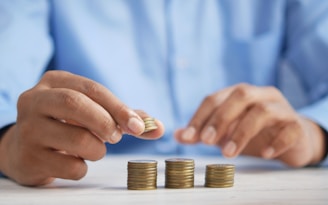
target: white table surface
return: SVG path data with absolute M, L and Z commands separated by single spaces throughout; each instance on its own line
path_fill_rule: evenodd
M 90 205 L 103 204 L 132 204 L 136 205 L 153 204 L 195 204 L 199 205 L 210 204 L 324 204 L 328 205 L 328 166 L 317 168 L 310 168 L 294 169 L 288 168 L 277 162 L 271 162 L 253 158 L 241 157 L 231 160 L 215 157 L 196 157 L 188 156 L 188 158 L 193 158 L 196 164 L 195 181 L 195 187 L 190 189 L 168 189 L 164 188 L 164 177 L 165 165 L 164 160 L 175 156 L 165 156 L 111 155 L 97 162 L 88 162 L 89 168 L 88 174 L 81 181 L 74 181 L 57 179 L 52 184 L 42 187 L 33 188 L 20 186 L 7 179 L 0 179 L 0 204 L 32 204 L 53 205 L 77 204 L 81 205 L 86 204 Z M 127 161 L 133 159 L 154 159 L 158 161 L 158 188 L 154 190 L 141 191 L 127 190 Z M 207 188 L 203 187 L 205 174 L 205 165 L 214 163 L 232 163 L 236 165 L 235 182 L 233 188 Z

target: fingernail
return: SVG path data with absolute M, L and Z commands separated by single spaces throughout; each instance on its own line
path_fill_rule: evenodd
M 111 136 L 109 138 L 110 143 L 116 143 L 121 140 L 121 136 L 122 137 L 120 133 L 116 130 L 115 130 Z
M 215 138 L 216 140 L 216 131 L 213 126 L 210 126 L 206 128 L 201 135 L 201 138 L 204 143 L 208 144 L 212 144 L 216 143 Z
M 235 142 L 231 141 L 229 141 L 223 148 L 222 153 L 223 151 L 224 155 L 229 157 L 233 156 L 236 150 L 236 146 Z
M 131 117 L 128 121 L 128 124 L 127 125 L 130 130 L 135 134 L 139 134 L 143 132 L 145 128 L 145 125 L 143 121 L 135 117 Z
M 183 132 L 182 137 L 182 139 L 186 141 L 190 141 L 192 140 L 194 136 L 196 131 L 194 127 L 189 127 Z
M 270 159 L 271 159 L 275 151 L 273 147 L 268 147 L 263 153 L 263 158 Z

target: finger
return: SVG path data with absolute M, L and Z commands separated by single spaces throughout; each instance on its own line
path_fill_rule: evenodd
M 147 132 L 145 132 L 138 136 L 138 135 L 135 137 L 142 139 L 152 139 L 150 140 L 161 138 L 159 137 L 163 136 L 165 130 L 164 127 L 163 123 L 159 120 L 155 118 L 154 119 L 155 123 L 157 127 L 157 129 Z M 139 115 L 141 119 L 142 119 L 148 118 L 152 116 L 149 116 L 148 114 L 141 110 L 135 110 L 135 112 Z
M 275 117 L 276 111 L 273 104 L 269 103 L 264 104 L 262 103 L 258 103 L 250 108 L 244 115 L 240 120 L 236 128 L 230 137 L 230 139 L 224 146 L 222 150 L 223 155 L 227 157 L 234 157 L 240 154 L 241 151 L 247 146 L 251 139 L 258 135 L 261 131 L 277 121 L 279 117 Z
M 56 120 L 47 118 L 41 121 L 42 125 L 42 129 L 47 131 L 46 135 L 43 135 L 43 137 L 40 137 L 40 143 L 49 148 L 56 150 L 62 150 L 74 156 L 77 156 L 84 159 L 93 161 L 98 160 L 104 157 L 106 153 L 106 147 L 104 143 L 100 139 L 94 135 L 88 130 L 84 128 L 60 122 Z
M 277 137 L 272 140 L 270 145 L 263 149 L 262 153 L 262 157 L 268 159 L 276 158 L 277 157 L 285 152 L 289 149 L 294 146 L 297 141 L 298 137 L 302 135 L 301 128 L 299 124 L 295 122 L 291 122 L 286 124 L 279 132 L 277 135 Z
M 184 128 L 180 128 L 175 131 L 174 134 L 175 139 L 179 142 L 185 144 L 194 144 L 200 141 L 199 140 L 196 136 L 195 138 L 196 130 L 193 126 L 190 127 Z M 190 137 L 191 136 L 193 137 Z
M 99 105 L 95 103 L 88 97 L 80 93 L 73 90 L 61 88 L 51 89 L 41 91 L 36 100 L 37 101 L 35 105 L 39 107 L 34 110 L 37 110 L 42 114 L 48 117 L 50 116 L 57 119 L 62 119 L 66 121 L 73 121 L 94 133 L 104 141 L 119 141 L 121 136 L 120 129 L 118 129 L 116 123 L 106 110 L 105 110 Z
M 74 180 L 78 180 L 85 176 L 87 172 L 87 166 L 83 159 L 69 155 L 54 151 L 48 150 L 50 151 L 48 151 L 44 153 L 44 157 L 45 161 L 43 163 L 46 168 L 46 175 L 56 178 L 69 179 Z
M 100 84 L 84 77 L 72 74 L 67 72 L 61 71 L 50 71 L 45 74 L 41 82 L 41 83 L 53 88 L 66 88 L 74 90 L 82 93 L 90 98 L 95 102 L 104 108 L 115 120 L 119 125 L 124 132 L 134 135 L 140 135 L 144 130 L 144 123 L 140 118 L 133 110 L 129 108 L 124 104 L 112 93 L 106 88 Z
M 259 88 L 245 84 L 241 84 L 233 88 L 234 89 L 224 102 L 216 109 L 202 130 L 200 136 L 203 143 L 208 144 L 216 144 L 226 135 L 229 128 L 231 124 L 235 121 L 239 121 L 242 117 L 249 107 L 258 102 L 269 102 L 275 99 L 268 92 L 268 88 Z
M 183 143 L 195 143 L 200 141 L 199 137 L 200 131 L 210 117 L 213 112 L 216 108 L 218 106 L 223 102 L 233 89 L 233 87 L 229 87 L 218 92 L 205 98 L 204 100 L 199 107 L 190 121 L 187 127 L 179 130 L 179 131 L 175 133 L 175 136 L 177 140 Z
M 232 122 L 232 123 L 227 130 L 227 131 L 226 135 L 223 136 L 217 144 L 218 146 L 222 147 L 230 141 L 230 139 L 233 133 L 237 128 L 237 126 L 238 126 L 240 122 L 239 121 L 236 121 Z
M 275 129 L 263 129 L 255 136 L 250 140 L 246 147 L 242 150 L 241 154 L 246 155 L 260 157 L 262 157 L 262 153 L 263 149 L 267 147 L 272 141 L 272 139 L 276 136 L 278 132 L 281 127 L 279 127 Z

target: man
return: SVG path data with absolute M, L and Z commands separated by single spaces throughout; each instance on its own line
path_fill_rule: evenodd
M 54 178 L 79 179 L 86 174 L 87 168 L 84 160 L 100 160 L 107 151 L 104 143 L 117 144 L 108 146 L 108 153 L 220 154 L 220 147 L 225 157 L 235 157 L 242 154 L 280 160 L 290 166 L 299 167 L 320 163 L 326 156 L 325 131 L 328 127 L 327 113 L 328 107 L 328 61 L 326 57 L 328 50 L 328 3 L 324 1 L 287 0 L 265 1 L 258 0 L 244 1 L 195 0 L 191 1 L 154 1 L 150 0 L 136 1 L 36 1 L 32 3 L 21 1 L 1 1 L 0 6 L 0 54 L 0 124 L 2 135 L 0 146 L 0 169 L 5 175 L 23 185 L 40 185 L 50 183 Z M 277 88 L 280 82 L 279 73 L 281 61 L 287 63 L 298 76 L 305 91 L 307 100 L 304 106 L 296 110 Z M 155 116 L 158 129 L 145 133 L 142 118 Z M 147 141 L 136 138 L 159 140 Z

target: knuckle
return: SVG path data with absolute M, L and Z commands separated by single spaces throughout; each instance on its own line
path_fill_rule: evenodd
M 75 149 L 79 149 L 77 150 L 82 151 L 87 157 L 88 160 L 95 161 L 100 159 L 104 157 L 106 153 L 106 146 L 87 131 L 83 131 L 75 133 L 71 140 L 71 144 L 75 146 Z
M 244 129 L 238 129 L 236 136 L 237 137 L 233 140 L 239 145 L 240 145 L 244 143 L 244 142 L 248 140 L 249 136 L 247 131 Z
M 279 146 L 284 147 L 288 147 L 295 143 L 296 142 L 298 137 L 300 136 L 300 132 L 296 129 L 297 125 L 291 125 L 293 126 L 288 126 L 288 127 L 290 131 L 285 134 L 279 138 Z
M 59 94 L 59 98 L 65 107 L 69 108 L 72 111 L 76 111 L 79 107 L 80 103 L 79 102 L 80 95 L 79 93 L 73 94 L 69 92 L 60 92 Z
M 292 143 L 296 141 L 299 136 L 303 135 L 303 130 L 302 130 L 303 128 L 301 124 L 300 124 L 296 121 L 291 121 L 288 126 L 289 127 L 290 133 L 294 133 L 289 137 L 290 139 L 290 143 Z
M 129 114 L 127 113 L 131 111 L 130 110 L 126 105 L 122 103 L 118 103 L 115 108 L 114 110 L 114 114 L 115 116 L 119 116 L 123 114 L 121 113 L 126 113 L 127 117 Z
M 280 149 L 283 148 L 284 148 L 290 145 L 291 139 L 290 141 L 290 136 L 284 135 L 286 136 L 282 136 L 279 140 L 279 144 L 278 142 Z
M 254 107 L 257 113 L 265 114 L 269 114 L 271 112 L 270 107 L 268 104 L 259 102 L 257 103 L 256 104 L 255 102 Z
M 100 85 L 99 85 L 96 83 L 90 80 L 87 80 L 89 81 L 83 82 L 82 86 L 85 94 L 88 96 L 96 96 L 100 93 L 100 89 L 101 91 Z
M 74 133 L 72 137 L 71 136 L 72 143 L 70 143 L 77 147 L 86 147 L 89 143 L 89 139 L 90 139 L 88 134 L 87 131 L 79 131 L 75 133 Z
M 197 119 L 193 119 L 191 123 L 189 124 L 192 126 L 197 129 L 198 127 L 199 129 L 202 125 L 203 124 L 201 120 Z
M 49 83 L 55 80 L 57 80 L 65 76 L 69 75 L 69 72 L 65 71 L 57 70 L 48 70 L 50 71 L 46 71 L 43 75 L 39 83 L 40 84 L 50 85 L 49 84 Z
M 298 121 L 298 120 L 293 117 L 287 120 L 287 122 L 289 127 L 294 130 L 300 130 L 302 126 L 301 125 Z
M 221 126 L 221 127 L 225 125 L 229 124 L 232 119 L 231 115 L 227 114 L 229 113 L 217 111 L 215 114 L 216 115 L 215 118 L 215 123 Z
M 237 97 L 239 99 L 245 100 L 246 99 L 252 98 L 252 93 L 253 87 L 251 85 L 244 83 L 240 84 L 238 84 L 234 90 L 232 94 L 233 95 Z
M 216 102 L 216 100 L 215 95 L 207 95 L 204 99 L 202 104 L 205 106 L 209 106 L 215 104 Z
M 198 118 L 194 118 L 190 123 L 191 127 L 192 125 L 197 131 L 197 129 L 202 127 L 204 123 L 204 121 Z
M 267 86 L 266 88 L 268 92 L 272 95 L 277 96 L 282 96 L 281 92 L 276 87 L 272 86 Z
M 24 92 L 19 96 L 17 103 L 17 109 L 19 110 L 23 110 L 26 106 L 30 104 L 29 102 L 31 101 L 32 97 L 32 92 L 29 90 L 28 90 Z
M 43 76 L 42 79 L 46 81 L 53 78 L 57 72 L 58 71 L 48 70 L 50 71 L 46 71 Z
M 104 119 L 99 122 L 99 132 L 103 134 L 104 136 L 108 136 L 112 135 L 114 131 L 116 128 L 116 123 L 111 118 L 105 117 Z

